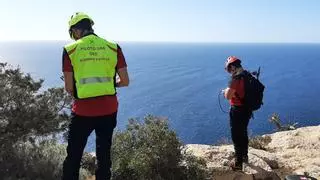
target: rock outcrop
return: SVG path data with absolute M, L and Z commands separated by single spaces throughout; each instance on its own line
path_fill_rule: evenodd
M 244 165 L 244 174 L 232 172 L 230 167 L 228 165 L 234 156 L 233 145 L 223 145 L 217 146 L 193 144 L 186 145 L 187 151 L 198 157 L 204 158 L 206 160 L 208 169 L 213 175 L 214 179 L 279 179 L 275 173 L 276 172 L 280 172 L 286 170 L 286 174 L 304 174 L 306 171 L 310 176 L 318 178 L 320 177 L 320 126 L 314 126 L 310 127 L 303 127 L 295 130 L 279 132 L 262 136 L 262 140 L 265 138 L 271 139 L 269 143 L 263 144 L 263 148 L 259 149 L 249 148 L 249 163 Z

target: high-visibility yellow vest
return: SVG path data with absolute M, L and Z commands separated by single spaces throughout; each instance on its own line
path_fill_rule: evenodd
M 78 98 L 81 99 L 100 96 L 109 95 L 116 95 L 115 82 L 115 78 L 117 59 L 117 44 L 109 42 L 95 35 L 88 35 L 72 43 L 65 46 L 65 48 L 70 58 L 73 67 L 75 83 Z

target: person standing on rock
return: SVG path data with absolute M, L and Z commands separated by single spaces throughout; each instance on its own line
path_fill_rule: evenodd
M 235 154 L 235 161 L 230 166 L 235 170 L 242 170 L 243 162 L 248 162 L 248 141 L 247 128 L 249 121 L 252 116 L 252 110 L 246 107 L 243 100 L 245 95 L 245 74 L 247 74 L 247 70 L 246 72 L 241 65 L 241 60 L 234 56 L 229 56 L 225 64 L 225 70 L 231 75 L 231 79 L 227 88 L 223 90 L 225 98 L 229 100 L 231 106 L 229 114 L 230 118 L 231 135 L 234 146 Z
M 113 131 L 117 123 L 118 101 L 116 95 L 116 87 L 124 87 L 129 85 L 129 78 L 126 63 L 121 48 L 115 43 L 106 40 L 96 35 L 92 29 L 93 21 L 88 15 L 79 12 L 72 15 L 69 24 L 69 33 L 71 38 L 75 41 L 65 46 L 63 53 L 63 69 L 66 91 L 75 98 L 72 109 L 72 118 L 69 126 L 68 137 L 67 156 L 63 164 L 63 180 L 79 180 L 79 173 L 80 163 L 88 137 L 93 130 L 95 130 L 96 136 L 96 153 L 97 159 L 96 180 L 105 180 L 111 178 L 111 164 L 110 151 Z M 118 73 L 119 79 L 115 78 Z

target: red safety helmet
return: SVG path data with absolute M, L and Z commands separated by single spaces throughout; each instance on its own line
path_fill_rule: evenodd
M 225 70 L 228 70 L 229 65 L 237 61 L 239 61 L 240 64 L 241 62 L 241 60 L 235 56 L 229 56 L 227 59 L 226 63 L 225 64 Z

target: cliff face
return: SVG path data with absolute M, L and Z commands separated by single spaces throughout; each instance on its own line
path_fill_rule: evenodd
M 263 150 L 259 149 L 249 148 L 249 163 L 244 165 L 244 173 L 249 174 L 263 175 L 267 176 L 273 173 L 269 172 L 280 172 L 281 176 L 289 174 L 302 174 L 306 171 L 311 176 L 319 179 L 320 175 L 320 126 L 304 127 L 290 131 L 278 132 L 273 134 L 263 135 L 261 139 L 269 139 L 263 146 Z M 228 164 L 232 159 L 234 154 L 232 145 L 226 145 L 216 146 L 193 144 L 188 144 L 186 150 L 198 157 L 204 158 L 207 163 L 207 168 L 212 171 L 215 176 L 224 175 L 232 173 Z

